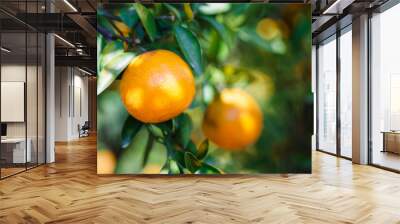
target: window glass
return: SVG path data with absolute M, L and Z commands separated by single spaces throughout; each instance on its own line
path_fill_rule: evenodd
M 330 41 L 320 45 L 318 49 L 318 119 L 318 149 L 332 153 L 336 153 L 336 40 L 333 36 Z
M 352 158 L 352 34 L 351 29 L 343 33 L 340 37 L 340 120 L 341 124 L 340 135 L 340 142 L 341 146 L 340 149 L 341 155 L 347 157 Z
M 400 40 L 400 30 L 395 28 L 400 20 L 400 6 L 399 4 L 381 13 L 374 15 L 371 20 L 372 35 L 371 39 L 372 43 L 371 56 L 372 61 L 371 86 L 371 111 L 372 163 L 393 169 L 400 170 L 400 90 L 400 66 L 398 54 L 400 51 L 399 38 Z

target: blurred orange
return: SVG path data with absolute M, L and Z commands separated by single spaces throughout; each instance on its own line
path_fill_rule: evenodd
M 237 88 L 231 89 L 224 89 L 216 99 L 207 107 L 202 126 L 204 134 L 212 141 L 219 146 L 225 149 L 232 150 L 242 150 L 247 146 L 255 142 L 258 138 L 260 136 L 263 124 L 263 115 L 261 110 L 254 98 L 246 92 Z
M 143 170 L 143 173 L 146 174 L 160 174 L 161 170 L 162 167 L 158 165 L 154 164 L 149 164 L 145 166 Z
M 259 36 L 266 40 L 271 40 L 281 35 L 280 26 L 278 22 L 272 19 L 268 18 L 263 18 L 265 19 L 260 20 L 257 25 L 256 27 L 256 31 Z
M 97 173 L 100 174 L 113 174 L 115 169 L 116 163 L 116 159 L 112 151 L 108 150 L 99 150 L 97 153 Z
M 165 121 L 175 117 L 181 113 L 189 106 L 193 99 L 195 94 L 195 81 L 191 70 L 188 64 L 179 56 L 173 52 L 165 50 L 156 50 L 144 53 L 133 59 L 123 74 L 120 84 L 120 92 L 122 100 L 127 110 L 132 116 L 141 121 L 147 123 L 157 123 Z

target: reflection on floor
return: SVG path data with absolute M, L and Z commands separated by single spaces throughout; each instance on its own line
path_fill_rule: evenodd
M 373 155 L 373 163 L 378 165 L 386 167 L 400 171 L 400 154 L 397 154 L 389 152 L 383 152 L 376 150 Z
M 14 174 L 25 170 L 25 167 L 22 168 L 18 167 L 16 168 L 1 168 L 1 177 L 3 178 Z
M 37 166 L 37 164 L 35 163 L 27 163 L 25 167 L 25 164 L 17 164 L 19 165 L 14 164 L 10 164 L 8 165 L 2 164 L 3 166 L 1 169 L 1 178 L 4 178 L 14 174 L 16 174 L 18 173 Z
M 96 171 L 96 138 L 90 137 L 66 144 L 57 144 L 56 149 L 56 163 L 42 166 L 0 181 L 0 223 L 159 223 L 330 223 L 399 223 L 400 217 L 400 190 L 400 175 L 395 173 L 369 166 L 356 165 L 347 160 L 338 158 L 324 153 L 313 152 L 313 175 L 230 175 L 222 177 L 205 177 L 191 176 L 187 177 L 143 176 L 97 176 Z

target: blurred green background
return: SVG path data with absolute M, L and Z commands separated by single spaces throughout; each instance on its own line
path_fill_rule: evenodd
M 98 133 L 98 156 L 105 151 L 108 158 L 98 158 L 99 166 L 109 165 L 113 167 L 104 173 L 136 174 L 141 173 L 159 173 L 180 174 L 187 173 L 206 174 L 229 173 L 311 173 L 311 136 L 312 132 L 313 100 L 311 92 L 311 5 L 302 4 L 201 3 L 169 4 L 164 3 L 148 4 L 128 3 L 130 4 L 100 4 L 98 8 Z M 206 107 L 222 89 L 235 87 L 243 89 L 256 99 L 264 115 L 263 130 L 257 142 L 244 150 L 236 152 L 227 151 L 219 148 L 210 142 L 206 156 L 202 158 L 169 158 L 168 150 L 163 142 L 153 140 L 157 133 L 164 131 L 163 127 L 170 126 L 179 129 L 175 120 L 159 125 L 142 124 L 129 116 L 121 101 L 118 88 L 118 83 L 124 69 L 135 56 L 154 49 L 167 49 L 175 52 L 190 64 L 196 79 L 196 96 L 189 109 L 185 112 L 190 118 L 191 127 L 187 138 L 199 148 L 205 138 L 201 130 L 201 124 Z M 184 45 L 178 43 L 179 35 L 189 35 Z M 176 27 L 181 27 L 186 33 L 178 33 Z M 184 47 L 192 47 L 190 51 Z M 192 55 L 188 60 L 187 54 Z M 194 157 L 198 157 L 194 151 Z

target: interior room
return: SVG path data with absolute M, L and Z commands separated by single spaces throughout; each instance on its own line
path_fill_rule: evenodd
M 372 34 L 371 41 L 372 60 L 371 77 L 371 119 L 372 163 L 381 166 L 396 170 L 400 170 L 400 155 L 399 151 L 400 147 L 400 101 L 398 100 L 400 95 L 400 67 L 395 58 L 396 52 L 400 51 L 397 41 L 400 36 L 400 32 L 394 32 L 392 28 L 400 18 L 400 6 L 397 5 L 384 12 L 377 14 L 373 14 L 371 20 L 371 30 Z
M 225 1 L 215 4 L 205 2 L 178 4 L 148 1 L 74 0 L 0 0 L 0 117 L 1 133 L 0 156 L 0 223 L 365 223 L 400 223 L 400 65 L 397 54 L 400 50 L 399 38 L 400 4 L 398 0 L 330 0 L 258 1 L 242 2 L 243 7 L 233 8 L 234 3 Z M 272 144 L 268 138 L 252 142 L 259 148 L 245 152 L 248 157 L 257 158 L 255 164 L 241 163 L 248 166 L 256 165 L 274 171 L 274 165 L 286 168 L 289 161 L 302 161 L 295 149 L 284 146 L 306 139 L 307 153 L 311 158 L 301 172 L 234 174 L 216 169 L 208 156 L 206 173 L 195 172 L 204 167 L 204 161 L 197 158 L 210 152 L 228 155 L 219 161 L 229 170 L 231 161 L 242 159 L 233 152 L 219 152 L 211 140 L 203 145 L 194 141 L 204 137 L 193 134 L 169 135 L 172 130 L 195 127 L 182 125 L 181 120 L 170 120 L 164 123 L 141 122 L 136 128 L 135 122 L 124 107 L 110 106 L 122 102 L 121 79 L 130 64 L 149 50 L 169 50 L 176 53 L 193 73 L 197 72 L 188 57 L 212 59 L 204 62 L 216 65 L 211 69 L 204 69 L 208 75 L 190 84 L 201 86 L 202 97 L 219 89 L 219 85 L 203 87 L 202 83 L 211 79 L 225 80 L 229 77 L 241 84 L 248 82 L 243 76 L 233 79 L 235 73 L 243 75 L 244 67 L 236 73 L 222 59 L 232 50 L 222 43 L 228 38 L 231 43 L 254 41 L 263 49 L 240 47 L 236 54 L 264 55 L 271 62 L 260 56 L 256 61 L 269 72 L 281 75 L 263 81 L 289 80 L 293 87 L 265 85 L 265 92 L 245 89 L 256 97 L 282 88 L 281 96 L 294 96 L 293 91 L 303 92 L 298 81 L 308 80 L 309 95 L 300 102 L 310 106 L 301 111 L 294 100 L 282 103 L 295 111 L 263 107 L 262 112 L 279 112 L 289 117 L 301 112 L 310 116 L 310 136 L 303 137 L 300 126 L 289 119 L 271 122 L 268 118 L 263 120 L 266 132 L 281 144 Z M 172 147 L 178 151 L 193 149 L 171 163 L 171 149 L 165 153 L 165 167 L 142 166 L 146 160 L 156 160 L 147 150 L 152 147 L 159 149 L 170 140 L 187 139 L 186 149 L 173 142 Z M 257 33 L 257 25 L 239 35 L 235 26 L 247 23 L 246 15 L 253 21 L 268 19 L 262 37 L 250 38 Z M 203 39 L 188 53 L 175 43 L 202 34 L 215 45 L 207 45 Z M 266 9 L 260 18 L 254 11 L 260 10 L 259 4 L 278 4 L 281 11 Z M 133 140 L 145 144 L 151 136 L 153 142 L 138 150 L 127 151 Z M 142 172 L 124 174 L 116 172 L 121 161 L 127 166 Z M 309 7 L 309 21 L 304 22 L 300 16 L 293 16 L 299 8 Z M 308 41 L 290 45 L 306 28 L 310 30 Z M 309 63 L 293 63 L 282 59 L 289 57 L 300 58 L 310 54 Z M 277 150 L 258 155 L 265 145 L 278 145 Z M 114 5 L 103 11 L 104 3 L 125 5 L 127 10 L 118 11 Z M 280 139 L 281 130 L 289 130 L 293 139 Z M 300 47 L 311 49 L 310 53 L 290 54 Z M 275 164 L 266 155 L 287 158 Z M 193 30 L 177 36 L 177 26 Z M 118 46 L 104 44 L 119 38 L 123 40 Z M 232 58 L 237 63 L 249 60 L 238 56 Z M 236 97 L 227 97 L 234 103 L 243 103 Z M 104 30 L 114 30 L 118 34 L 108 35 Z M 115 65 L 110 67 L 103 65 L 104 61 Z M 236 135 L 227 144 L 243 136 Z M 139 153 L 141 160 L 129 154 Z M 105 51 L 108 58 L 98 57 Z M 284 75 L 288 70 L 293 80 Z M 116 115 L 106 119 L 105 113 Z M 115 103 L 100 104 L 100 100 Z M 154 63 L 150 70 L 162 63 Z M 203 31 L 204 24 L 211 30 Z M 138 94 L 131 97 L 135 103 Z M 111 22 L 98 19 L 105 17 Z M 119 144 L 106 144 L 113 141 Z
M 1 178 L 3 178 L 32 168 L 42 164 L 45 162 L 45 87 L 45 76 L 44 72 L 45 56 L 44 48 L 45 42 L 45 35 L 32 27 L 28 27 L 21 23 L 16 22 L 12 28 L 8 27 L 2 27 L 1 32 L 1 83 L 1 163 Z M 11 19 L 6 13 L 0 11 L 0 15 L 3 21 Z

